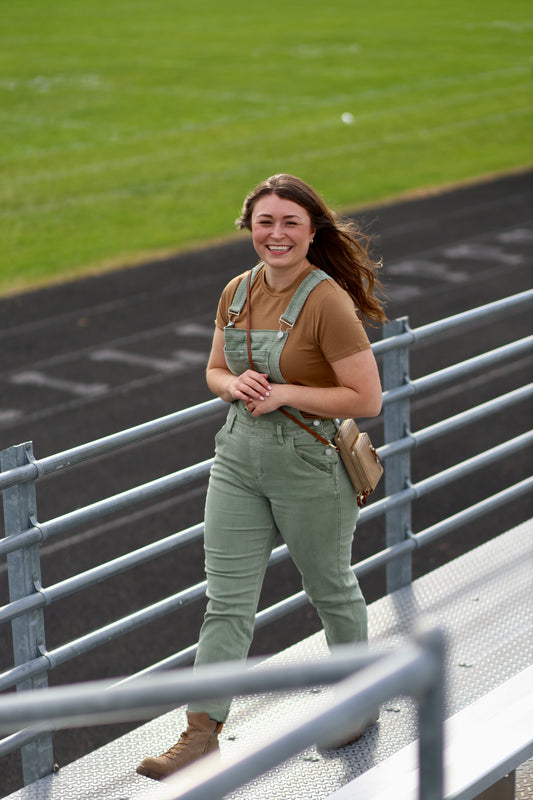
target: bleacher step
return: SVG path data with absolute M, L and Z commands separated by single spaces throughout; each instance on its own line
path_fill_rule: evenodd
M 448 677 L 447 717 L 453 717 L 533 664 L 533 621 L 532 562 L 533 524 L 530 520 L 374 603 L 369 606 L 369 626 L 372 645 L 391 648 L 403 642 L 421 621 L 439 622 L 448 635 L 447 673 Z M 412 701 L 401 696 L 382 706 L 379 724 L 352 746 L 335 751 L 323 751 L 314 746 L 228 796 L 232 800 L 325 800 L 417 739 L 416 714 Z M 185 721 L 184 709 L 178 709 L 149 722 L 130 733 L 33 784 L 10 795 L 8 800 L 157 800 L 161 785 L 135 774 L 135 765 L 146 755 L 162 752 L 179 737 Z M 280 726 L 297 720 L 302 711 L 326 702 L 333 689 L 325 687 L 276 696 L 270 694 L 236 699 L 221 738 L 222 760 L 229 759 L 246 748 L 247 743 L 274 735 Z M 320 657 L 328 652 L 321 632 L 270 658 L 269 663 L 285 663 Z

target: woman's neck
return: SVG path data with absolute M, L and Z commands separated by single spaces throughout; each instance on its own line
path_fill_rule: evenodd
M 295 267 L 276 267 L 264 262 L 264 272 L 265 280 L 268 286 L 275 291 L 282 291 L 292 285 L 302 273 L 306 271 L 311 265 L 306 258 L 301 264 Z

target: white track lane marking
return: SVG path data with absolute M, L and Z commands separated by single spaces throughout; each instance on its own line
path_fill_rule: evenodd
M 108 391 L 108 384 L 92 383 L 87 383 L 56 378 L 35 370 L 16 373 L 9 378 L 11 383 L 19 385 L 30 385 L 54 389 L 62 391 L 79 396 L 95 395 L 102 394 Z
M 142 354 L 129 352 L 117 349 L 109 348 L 105 348 L 91 353 L 89 357 L 91 361 L 104 362 L 111 362 L 122 363 L 133 366 L 138 366 L 150 368 L 157 372 L 174 372 L 181 371 L 192 365 L 199 364 L 205 364 L 207 361 L 207 354 L 191 350 L 178 350 L 173 353 L 174 359 L 164 359 Z
M 7 423 L 16 422 L 16 420 L 23 416 L 23 411 L 16 409 L 4 409 L 0 408 L 0 424 Z
M 203 325 L 195 323 L 184 323 L 176 326 L 175 331 L 178 336 L 199 336 L 211 339 L 214 331 L 214 326 Z
M 526 259 L 525 255 L 509 253 L 499 246 L 479 243 L 464 243 L 444 248 L 442 252 L 446 257 L 454 259 L 470 259 L 493 262 L 505 265 L 516 265 L 525 263 Z
M 445 263 L 437 261 L 425 259 L 419 259 L 413 258 L 391 263 L 387 265 L 386 270 L 387 276 L 399 276 L 420 278 L 421 277 L 428 278 L 454 284 L 466 282 L 471 279 L 470 273 L 451 269 L 449 265 Z

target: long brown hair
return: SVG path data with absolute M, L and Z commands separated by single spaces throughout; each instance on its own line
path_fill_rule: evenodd
M 287 174 L 275 174 L 261 183 L 246 196 L 241 215 L 236 221 L 237 228 L 252 230 L 251 218 L 255 204 L 263 196 L 273 194 L 296 203 L 308 211 L 315 234 L 307 255 L 309 262 L 324 271 L 349 293 L 361 315 L 371 321 L 387 321 L 381 302 L 375 292 L 382 289 L 377 273 L 382 263 L 373 259 L 369 252 L 370 237 L 359 229 L 353 222 L 340 218 L 329 209 L 313 188 L 297 177 Z

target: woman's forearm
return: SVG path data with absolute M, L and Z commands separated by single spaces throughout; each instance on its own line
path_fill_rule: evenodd
M 273 387 L 274 400 L 283 399 L 282 405 L 287 405 L 304 412 L 325 418 L 372 417 L 380 413 L 382 401 L 381 389 L 377 387 L 370 387 L 359 392 L 355 389 L 343 386 L 337 387 L 319 388 L 303 386 L 292 384 L 280 384 Z
M 234 399 L 231 389 L 232 385 L 235 381 L 235 377 L 229 370 L 221 368 L 212 368 L 206 370 L 206 379 L 209 389 L 216 395 L 217 395 L 226 402 L 232 402 Z
M 267 376 L 250 369 L 238 376 L 234 375 L 226 368 L 219 366 L 208 366 L 206 373 L 206 379 L 210 390 L 227 402 L 232 402 L 237 399 L 247 403 L 251 400 L 263 400 L 269 397 L 271 388 Z

